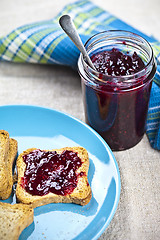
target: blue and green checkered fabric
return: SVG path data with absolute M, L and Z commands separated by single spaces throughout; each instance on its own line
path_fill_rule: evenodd
M 79 54 L 79 51 L 72 42 L 66 35 L 60 27 L 58 21 L 61 15 L 65 14 L 69 14 L 72 18 L 84 43 L 87 39 L 98 32 L 114 29 L 125 30 L 131 31 L 140 35 L 151 43 L 156 58 L 160 57 L 160 44 L 157 40 L 142 33 L 125 23 L 88 0 L 81 0 L 66 6 L 57 16 L 52 19 L 22 26 L 14 30 L 6 36 L 0 39 L 0 61 L 27 62 L 32 63 L 69 65 L 74 68 L 76 67 Z M 152 86 L 147 123 L 147 134 L 152 147 L 156 149 L 160 150 L 160 67 L 158 66 L 156 75 Z

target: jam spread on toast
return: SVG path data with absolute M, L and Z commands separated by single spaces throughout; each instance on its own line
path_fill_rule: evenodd
M 65 150 L 60 154 L 55 151 L 43 151 L 38 149 L 28 153 L 30 154 L 23 155 L 23 159 L 26 165 L 24 176 L 21 180 L 21 186 L 29 193 L 33 195 L 43 196 L 50 192 L 55 194 L 64 196 L 72 193 L 77 186 L 78 181 L 78 177 L 82 177 L 85 173 L 83 172 L 77 173 L 77 169 L 82 165 L 82 161 L 78 156 L 76 152 Z

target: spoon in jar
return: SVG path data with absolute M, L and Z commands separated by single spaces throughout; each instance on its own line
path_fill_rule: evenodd
M 96 69 L 91 60 L 81 40 L 79 35 L 71 18 L 69 15 L 65 15 L 61 16 L 61 17 L 59 21 L 59 23 L 61 27 L 64 31 L 70 38 L 74 43 L 80 51 L 82 54 L 84 59 L 86 59 L 89 65 L 92 69 L 96 70 Z

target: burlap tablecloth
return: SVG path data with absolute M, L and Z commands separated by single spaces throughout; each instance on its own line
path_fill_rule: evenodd
M 160 240 L 160 152 L 155 150 L 150 147 L 147 137 L 145 135 L 143 139 L 136 147 L 129 150 L 120 152 L 114 152 L 120 171 L 122 187 L 120 201 L 115 215 L 109 226 L 100 238 L 100 240 L 104 239 L 117 240 Z M 82 100 L 80 79 L 78 73 L 66 67 L 43 65 L 19 64 L 0 62 L 0 105 L 13 104 L 29 104 L 50 107 L 68 113 L 84 121 L 84 116 Z M 57 1 L 49 0 L 13 0 L 1 0 L 0 15 L 0 36 L 2 36 L 10 31 L 14 28 L 23 24 L 51 18 L 57 14 L 68 1 L 62 0 Z M 144 32 L 153 35 L 160 40 L 160 0 L 145 0 L 147 1 L 139 0 L 130 1 L 124 0 L 114 0 L 110 1 L 98 0 L 93 1 L 123 20 Z

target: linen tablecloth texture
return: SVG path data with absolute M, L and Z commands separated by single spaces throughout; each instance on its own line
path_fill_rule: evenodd
M 31 63 L 52 64 L 68 65 L 74 68 L 77 66 L 77 62 L 79 55 L 79 51 L 69 38 L 59 26 L 59 18 L 64 14 L 69 14 L 72 18 L 77 28 L 83 42 L 84 42 L 93 35 L 99 32 L 109 30 L 125 30 L 133 32 L 145 38 L 152 46 L 156 59 L 160 61 L 160 42 L 155 39 L 144 34 L 107 12 L 90 1 L 86 0 L 82 0 L 67 5 L 57 16 L 52 19 L 22 26 L 14 30 L 6 36 L 0 39 L 0 61 L 27 62 Z M 156 74 L 152 86 L 149 107 L 147 122 L 147 128 L 146 130 L 151 146 L 156 149 L 160 150 L 160 65 L 158 65 Z

